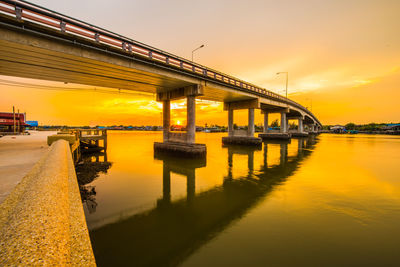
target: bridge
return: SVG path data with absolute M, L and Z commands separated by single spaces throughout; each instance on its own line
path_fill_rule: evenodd
M 237 78 L 147 45 L 101 28 L 25 1 L 17 0 L 0 0 L 0 74 L 4 75 L 105 87 L 156 94 L 157 101 L 163 102 L 163 142 L 154 144 L 155 151 L 171 151 L 187 155 L 204 156 L 206 152 L 205 144 L 196 144 L 195 139 L 196 124 L 195 113 L 196 98 L 224 102 L 224 110 L 228 110 L 228 136 L 223 138 L 223 143 L 228 144 L 261 145 L 262 139 L 275 138 L 289 139 L 292 135 L 288 130 L 289 120 L 298 120 L 298 132 L 292 134 L 302 136 L 318 132 L 323 126 L 311 111 L 299 104 L 285 97 Z M 183 133 L 170 132 L 170 101 L 187 98 L 187 131 Z M 243 135 L 234 130 L 234 110 L 248 109 L 248 131 Z M 269 113 L 280 113 L 281 121 L 280 133 L 268 133 L 268 117 Z M 264 115 L 264 132 L 255 138 L 254 112 L 258 108 Z M 309 132 L 304 132 L 306 124 Z M 236 60 L 233 56 L 230 60 Z

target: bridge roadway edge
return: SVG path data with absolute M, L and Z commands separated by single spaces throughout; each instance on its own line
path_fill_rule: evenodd
M 51 265 L 96 266 L 82 204 L 74 165 L 68 142 L 63 139 L 53 143 L 45 154 L 0 205 L 0 266 L 12 266 L 21 265 L 25 266 L 38 265 Z

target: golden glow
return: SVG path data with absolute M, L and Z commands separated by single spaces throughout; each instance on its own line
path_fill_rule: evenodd
M 83 3 L 73 0 L 63 3 L 48 0 L 32 1 L 42 5 L 117 32 L 186 58 L 191 58 L 191 49 L 204 41 L 206 46 L 195 53 L 195 60 L 200 63 L 285 95 L 285 75 L 276 76 L 276 72 L 289 71 L 289 97 L 310 108 L 324 124 L 354 122 L 358 123 L 377 122 L 396 122 L 400 116 L 397 100 L 400 96 L 400 43 L 398 11 L 400 7 L 400 1 L 327 1 L 317 3 L 306 3 L 293 0 L 286 4 L 280 2 L 254 1 L 250 6 L 244 1 L 221 1 L 209 3 L 213 7 L 211 13 L 206 0 L 199 4 L 178 1 L 162 2 L 152 5 L 135 3 L 135 9 L 132 2 L 114 6 L 102 0 L 96 7 L 97 15 L 89 17 L 85 8 L 70 10 Z M 44 124 L 112 125 L 116 124 L 161 125 L 161 106 L 152 95 L 137 95 L 133 96 L 71 91 L 44 91 L 1 85 L 0 111 L 10 111 L 13 104 L 28 113 L 28 118 L 38 120 Z M 220 103 L 198 101 L 196 123 L 200 125 L 209 124 L 226 124 L 227 116 Z M 185 123 L 185 101 L 172 102 L 172 119 Z M 238 112 L 234 123 L 246 124 L 246 114 Z M 32 80 L 33 83 L 70 87 L 70 85 Z M 144 15 L 155 11 L 152 9 L 169 11 L 157 13 L 157 19 Z M 192 23 L 181 24 L 183 13 Z M 141 11 L 132 16 L 132 9 Z M 131 25 L 146 25 L 146 27 L 131 27 Z M 194 24 L 203 26 L 193 30 Z M 255 123 L 262 123 L 259 115 Z M 114 14 L 123 19 L 113 19 Z M 102 12 L 109 18 L 105 21 Z M 7 79 L 16 79 L 8 77 L 1 77 Z

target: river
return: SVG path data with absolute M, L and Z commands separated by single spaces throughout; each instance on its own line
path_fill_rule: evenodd
M 96 260 L 99 266 L 398 266 L 400 259 L 400 138 L 395 136 L 371 135 L 343 135 L 323 134 L 313 138 L 293 139 L 289 142 L 265 142 L 261 148 L 223 147 L 220 133 L 196 133 L 196 142 L 207 144 L 207 158 L 203 160 L 183 159 L 153 155 L 153 142 L 162 140 L 162 132 L 108 131 L 108 153 L 86 158 L 87 165 L 77 166 L 77 172 L 82 184 L 83 203 Z

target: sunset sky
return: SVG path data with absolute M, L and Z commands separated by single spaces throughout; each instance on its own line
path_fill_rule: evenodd
M 383 122 L 400 122 L 400 1 L 396 0 L 276 1 L 245 1 L 225 0 L 221 1 L 147 0 L 136 1 L 74 0 L 65 1 L 31 0 L 32 2 L 118 33 L 180 56 L 190 59 L 192 50 L 202 44 L 206 46 L 195 53 L 195 61 L 253 83 L 275 92 L 284 94 L 285 77 L 277 76 L 276 72 L 289 71 L 289 97 L 312 109 L 323 124 Z M 0 76 L 0 111 L 12 111 L 12 104 L 27 114 L 29 120 L 38 120 L 42 124 L 99 125 L 161 125 L 161 107 L 153 95 L 108 93 L 95 91 L 94 87 Z M 197 124 L 227 124 L 227 114 L 218 103 L 199 101 L 197 108 Z M 183 102 L 174 102 L 172 118 L 176 121 L 185 119 L 185 107 Z M 235 123 L 246 124 L 246 112 L 242 111 L 235 118 Z M 18 81 L 22 86 L 10 86 L 8 81 Z M 53 90 L 59 88 L 86 88 L 81 90 Z M 42 85 L 41 89 L 29 88 L 28 84 Z M 261 123 L 261 117 L 258 113 L 255 123 Z

